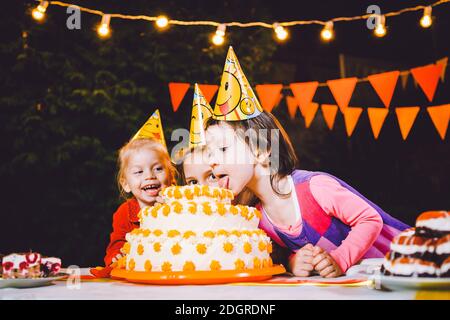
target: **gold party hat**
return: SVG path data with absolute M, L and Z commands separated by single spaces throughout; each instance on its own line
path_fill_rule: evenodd
M 133 137 L 132 140 L 140 138 L 152 138 L 158 141 L 167 148 L 165 141 L 159 110 L 157 109 L 146 122 Z
M 256 96 L 243 72 L 241 67 L 232 47 L 230 45 L 228 52 L 219 89 L 213 114 L 213 118 L 217 120 L 236 121 L 249 119 L 257 116 L 263 112 L 263 110 Z
M 211 117 L 213 112 L 211 107 L 205 98 L 198 85 L 195 83 L 194 97 L 193 101 L 191 118 L 190 127 L 190 132 L 189 147 L 201 146 L 206 144 L 205 133 L 205 125 L 207 120 Z

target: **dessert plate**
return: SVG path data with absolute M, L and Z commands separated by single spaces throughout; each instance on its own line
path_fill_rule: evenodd
M 49 285 L 54 281 L 62 279 L 68 276 L 69 275 L 62 273 L 60 273 L 52 277 L 33 278 L 15 279 L 6 279 L 0 278 L 0 288 L 31 288 L 44 286 Z
M 172 272 L 137 272 L 127 271 L 123 269 L 114 269 L 111 273 L 111 277 L 115 279 L 123 279 L 130 282 L 161 285 L 188 285 L 211 284 L 221 284 L 239 282 L 246 282 L 261 281 L 269 279 L 276 274 L 281 274 L 285 272 L 285 268 L 279 264 L 271 267 L 260 269 L 240 271 L 231 270 L 215 271 Z
M 394 276 L 378 275 L 374 277 L 375 283 L 379 281 L 379 284 L 383 287 L 393 290 L 403 289 L 424 290 L 450 290 L 450 278 L 433 278 L 425 277 L 421 278 Z

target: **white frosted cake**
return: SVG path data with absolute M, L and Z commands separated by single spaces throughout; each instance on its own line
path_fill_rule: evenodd
M 134 230 L 126 235 L 127 242 L 124 246 L 123 250 L 127 255 L 119 261 L 119 268 L 124 268 L 129 271 L 156 272 L 185 271 L 183 272 L 202 271 L 237 270 L 259 269 L 273 266 L 270 256 L 272 245 L 270 239 L 263 230 L 258 229 L 260 213 L 256 208 L 240 205 L 232 205 L 233 193 L 229 190 L 220 188 L 194 185 L 195 186 L 174 186 L 164 189 L 162 193 L 165 203 L 142 209 L 139 214 L 140 222 L 140 228 Z

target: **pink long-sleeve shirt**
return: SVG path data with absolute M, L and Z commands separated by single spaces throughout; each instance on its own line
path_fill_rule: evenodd
M 367 202 L 339 184 L 337 180 L 325 175 L 316 175 L 310 179 L 310 189 L 313 196 L 325 213 L 338 219 L 352 228 L 345 240 L 335 249 L 329 253 L 339 266 L 343 272 L 360 260 L 373 244 L 379 235 L 383 226 L 383 222 L 381 217 L 374 208 L 370 206 Z M 277 225 L 271 221 L 272 224 L 281 231 L 293 235 L 299 234 L 302 226 L 301 213 L 296 211 L 297 219 L 295 224 L 291 226 L 287 226 Z M 276 239 L 279 236 L 268 234 Z M 296 210 L 301 210 L 298 206 Z M 270 219 L 266 214 L 267 218 Z

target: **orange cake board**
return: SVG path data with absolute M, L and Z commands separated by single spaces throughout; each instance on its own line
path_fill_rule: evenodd
M 239 282 L 244 282 L 261 281 L 269 279 L 274 275 L 285 273 L 285 268 L 279 264 L 271 267 L 259 269 L 241 271 L 237 270 L 207 271 L 181 272 L 142 272 L 128 271 L 124 269 L 114 269 L 111 273 L 111 278 L 121 280 L 125 279 L 130 282 L 163 285 L 186 285 L 190 284 L 194 285 L 203 284 L 221 284 Z

